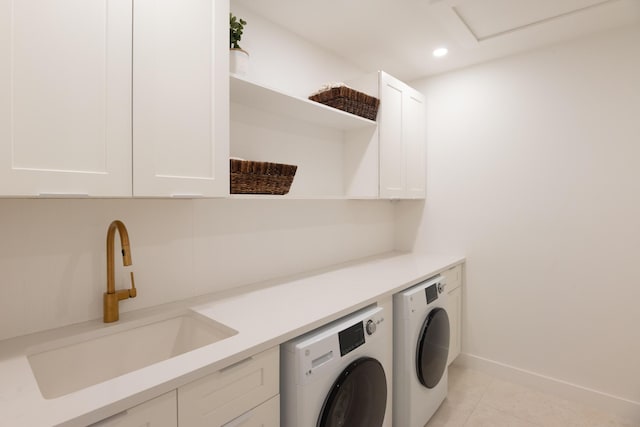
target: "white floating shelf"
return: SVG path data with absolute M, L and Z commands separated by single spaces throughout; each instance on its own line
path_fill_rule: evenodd
M 309 100 L 285 94 L 281 92 L 249 81 L 235 75 L 230 75 L 230 101 L 269 112 L 277 113 L 298 120 L 340 130 L 353 130 L 376 126 L 376 122 Z
M 334 195 L 289 195 L 291 194 L 283 195 L 271 195 L 249 194 L 230 194 L 228 198 L 235 199 L 267 199 L 272 200 L 276 199 L 283 200 L 382 200 L 377 197 L 371 196 L 356 196 Z

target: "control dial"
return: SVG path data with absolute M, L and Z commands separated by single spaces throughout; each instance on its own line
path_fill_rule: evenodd
M 366 331 L 368 335 L 373 335 L 371 334 L 375 333 L 377 327 L 375 322 L 372 320 L 368 320 L 365 327 Z
M 439 292 L 439 293 L 443 293 L 446 286 L 446 284 L 441 282 L 438 282 L 437 284 L 437 288 Z

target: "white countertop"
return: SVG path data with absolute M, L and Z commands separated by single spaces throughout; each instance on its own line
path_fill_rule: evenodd
M 119 323 L 106 325 L 98 320 L 11 339 L 0 342 L 0 418 L 3 425 L 32 427 L 61 425 L 68 426 L 84 426 L 118 413 L 259 352 L 279 344 L 375 302 L 464 261 L 464 257 L 390 253 L 294 277 L 266 282 L 229 291 L 122 314 Z M 45 343 L 104 328 L 126 328 L 127 324 L 151 316 L 158 316 L 186 308 L 192 309 L 238 331 L 234 336 L 156 364 L 54 399 L 43 399 L 26 357 L 36 352 Z

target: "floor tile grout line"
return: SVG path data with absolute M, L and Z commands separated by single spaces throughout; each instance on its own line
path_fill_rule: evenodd
M 518 414 L 511 412 L 503 410 L 505 409 L 498 408 L 486 401 L 482 402 L 486 394 L 491 386 L 495 383 L 497 379 L 493 378 L 491 382 L 484 391 L 483 395 L 480 400 L 476 406 L 482 403 L 488 407 L 502 414 L 507 415 L 511 417 L 527 423 L 533 425 L 541 427 L 545 427 L 544 425 L 522 417 Z M 476 409 L 474 407 L 474 412 Z
M 464 424 L 463 422 L 463 427 L 467 426 L 468 422 L 471 417 L 475 412 L 480 404 L 484 398 L 487 392 L 496 379 L 492 378 L 491 379 L 490 381 L 484 389 L 482 393 L 482 394 L 478 400 L 474 405 L 473 408 L 465 419 Z

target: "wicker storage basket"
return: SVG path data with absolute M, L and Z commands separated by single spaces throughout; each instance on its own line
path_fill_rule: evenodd
M 288 193 L 296 172 L 298 166 L 283 164 L 234 159 L 230 159 L 230 194 L 264 194 L 283 195 Z
M 309 99 L 349 113 L 357 115 L 375 121 L 379 105 L 379 99 L 345 86 L 334 87 L 310 96 Z

